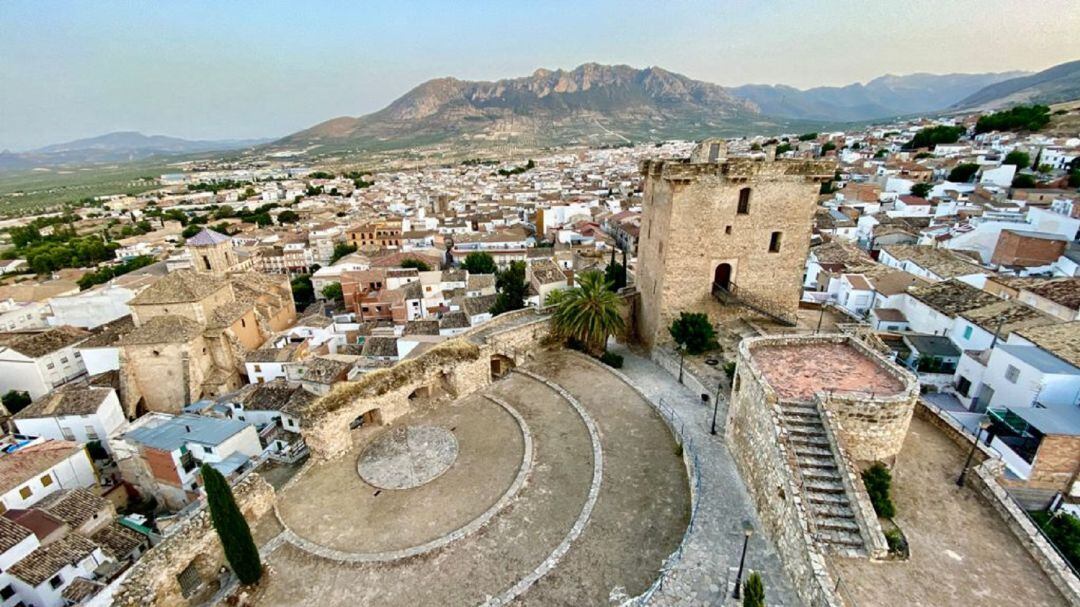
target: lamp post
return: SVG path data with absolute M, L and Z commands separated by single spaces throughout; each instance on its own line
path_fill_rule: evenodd
M 966 474 L 973 458 L 983 431 L 989 428 L 991 424 L 990 420 L 988 418 L 984 418 L 979 422 L 978 429 L 975 440 L 965 462 L 964 466 L 956 482 L 958 487 L 963 487 Z
M 719 397 L 723 384 L 722 382 L 718 382 L 716 393 L 714 400 L 714 410 L 712 418 L 710 433 L 713 435 L 716 435 L 716 423 L 718 407 Z
M 738 572 L 736 577 L 733 598 L 737 599 L 741 599 L 741 578 L 743 573 L 748 542 L 753 532 L 752 526 L 748 523 L 744 523 L 744 539 Z
M 684 366 L 685 346 L 681 343 L 677 345 L 677 348 L 680 356 L 680 360 L 678 382 L 683 385 L 683 370 Z

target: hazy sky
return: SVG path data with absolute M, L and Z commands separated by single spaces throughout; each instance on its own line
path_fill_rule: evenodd
M 495 79 L 529 74 L 538 67 L 571 68 L 587 61 L 661 67 L 718 84 L 783 83 L 803 88 L 863 81 L 885 74 L 1038 70 L 1080 57 L 1080 5 L 1077 1 L 963 0 L 842 1 L 776 0 L 694 2 L 686 1 L 491 0 L 307 2 L 90 1 L 0 0 L 0 149 L 20 150 L 121 129 L 204 139 L 278 137 L 339 115 L 361 115 L 378 109 L 426 79 L 450 75 L 465 79 Z

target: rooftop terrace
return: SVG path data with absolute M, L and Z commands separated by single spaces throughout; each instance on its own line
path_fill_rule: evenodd
M 767 343 L 755 345 L 751 351 L 754 362 L 777 395 L 784 400 L 809 400 L 814 393 L 824 391 L 861 391 L 884 395 L 898 394 L 904 390 L 904 384 L 892 373 L 878 362 L 847 343 L 834 343 L 818 341 L 807 341 L 803 343 L 771 345 Z

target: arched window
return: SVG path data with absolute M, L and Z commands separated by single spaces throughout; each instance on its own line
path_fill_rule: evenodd
M 769 248 L 769 252 L 775 253 L 780 251 L 782 236 L 782 232 L 776 231 L 778 232 L 772 232 L 770 240 Z
M 750 206 L 750 198 L 751 190 L 749 187 L 745 187 L 740 190 L 737 211 L 737 213 L 742 215 L 749 214 Z

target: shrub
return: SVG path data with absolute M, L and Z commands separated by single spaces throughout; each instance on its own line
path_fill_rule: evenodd
M 724 372 L 730 382 L 734 377 L 735 372 L 736 368 L 736 361 L 730 361 L 725 363 L 723 367 Z
M 958 183 L 966 183 L 979 171 L 979 165 L 974 163 L 961 163 L 952 169 L 947 179 L 951 182 Z
M 606 351 L 600 356 L 600 361 L 609 366 L 615 368 L 622 368 L 624 359 L 622 355 Z
M 695 355 L 703 353 L 708 350 L 715 349 L 717 345 L 715 331 L 704 313 L 692 313 L 682 312 L 669 328 L 669 332 L 676 343 L 686 347 L 688 353 Z
M 743 599 L 742 603 L 743 607 L 765 607 L 765 597 L 763 581 L 760 575 L 756 572 L 752 572 L 748 577 L 744 583 L 743 590 Z
M 1049 107 L 1044 105 L 1033 105 L 1031 106 L 1017 106 L 1005 111 L 984 115 L 978 119 L 975 129 L 976 134 L 994 131 L 1004 131 L 1023 130 L 1036 131 L 1047 125 L 1050 120 Z
M 1034 512 L 1030 514 L 1039 527 L 1047 537 L 1062 553 L 1074 568 L 1080 567 L 1080 520 L 1073 516 L 1063 513 L 1056 516 L 1047 512 Z
M 884 531 L 884 535 L 890 552 L 900 554 L 906 553 L 906 542 L 902 534 L 899 529 L 889 529 Z
M 879 517 L 892 518 L 895 514 L 895 508 L 890 496 L 891 474 L 884 464 L 879 462 L 874 464 L 862 473 L 863 481 L 875 511 Z

